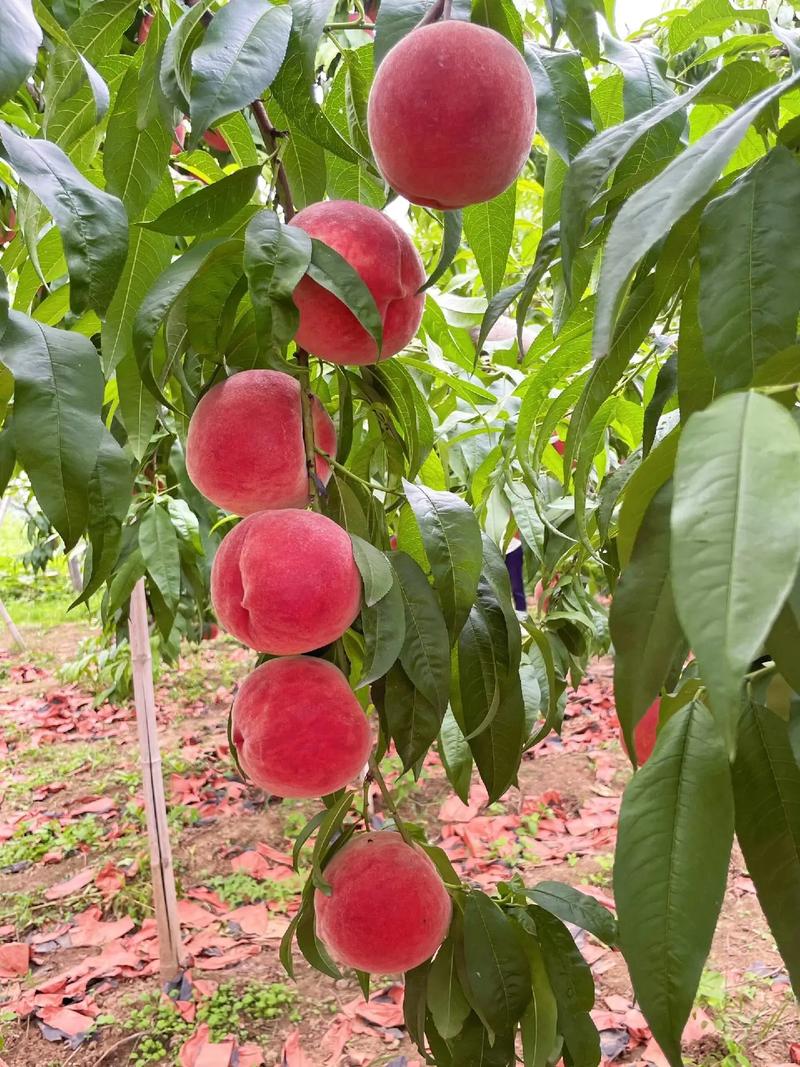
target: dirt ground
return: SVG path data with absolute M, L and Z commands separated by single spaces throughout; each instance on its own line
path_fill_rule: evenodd
M 10 1067 L 143 1067 L 148 1063 L 198 1067 L 368 1067 L 422 1067 L 402 1025 L 402 989 L 396 982 L 377 984 L 366 1002 L 354 982 L 323 977 L 296 958 L 296 983 L 287 977 L 278 958 L 278 942 L 297 904 L 301 879 L 290 869 L 293 839 L 316 806 L 309 802 L 272 803 L 238 778 L 228 755 L 225 727 L 232 686 L 250 667 L 248 655 L 224 637 L 205 643 L 158 681 L 159 727 L 188 974 L 172 999 L 159 998 L 158 959 L 150 897 L 135 725 L 132 707 L 93 706 L 91 693 L 56 676 L 59 664 L 72 657 L 87 628 L 70 623 L 31 640 L 26 654 L 0 645 L 0 1033 L 0 1063 Z M 609 663 L 599 661 L 569 701 L 563 737 L 553 737 L 526 757 L 516 789 L 490 808 L 478 783 L 467 807 L 452 797 L 437 759 L 428 759 L 420 783 L 399 782 L 403 815 L 424 824 L 466 879 L 488 888 L 517 872 L 529 884 L 552 879 L 571 882 L 612 908 L 611 866 L 620 796 L 631 770 L 617 742 Z M 738 853 L 732 861 L 726 902 L 695 1012 L 684 1037 L 688 1063 L 772 1066 L 800 1062 L 800 1024 L 783 969 Z M 606 1063 L 664 1063 L 634 1003 L 621 955 L 581 932 L 575 934 L 598 984 L 595 1013 Z

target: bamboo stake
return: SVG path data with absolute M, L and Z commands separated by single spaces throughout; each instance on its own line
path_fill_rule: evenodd
M 162 984 L 174 981 L 184 969 L 184 955 L 177 912 L 177 902 L 156 720 L 156 711 L 144 579 L 140 579 L 134 588 L 130 601 L 129 632 L 133 672 L 134 692 L 144 790 L 147 830 L 150 850 L 152 883 L 160 953 L 160 969 Z
M 0 617 L 6 625 L 10 633 L 13 640 L 21 650 L 27 651 L 27 645 L 19 630 L 10 615 L 2 599 L 0 599 Z M 0 503 L 0 525 L 3 522 L 10 503 L 10 496 L 5 496 Z

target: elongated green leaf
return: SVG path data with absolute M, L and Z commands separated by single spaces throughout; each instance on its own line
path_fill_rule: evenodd
M 548 7 L 551 14 L 554 42 L 562 28 L 573 45 L 595 65 L 600 57 L 600 45 L 597 12 L 604 12 L 603 0 L 548 0 Z
M 629 282 L 636 265 L 687 211 L 707 193 L 755 120 L 767 106 L 800 83 L 800 72 L 779 84 L 763 90 L 684 151 L 653 180 L 628 199 L 617 216 L 608 237 L 598 289 L 597 308 L 593 346 L 594 355 L 600 359 L 608 353 L 622 293 Z
M 240 110 L 262 95 L 275 78 L 286 54 L 292 22 L 291 6 L 264 5 L 263 0 L 233 0 L 216 13 L 202 43 L 192 54 L 191 111 L 192 143 L 197 144 L 203 132 L 218 119 Z
M 742 680 L 753 658 L 758 654 L 793 583 L 800 556 L 800 429 L 782 405 L 756 393 L 728 395 L 691 417 L 681 436 L 676 466 L 672 518 L 671 574 L 677 613 L 711 695 L 711 704 L 733 752 Z
M 458 676 L 451 676 L 451 704 L 443 718 L 438 744 L 438 750 L 448 779 L 456 793 L 464 803 L 468 802 L 473 766 L 473 760 L 470 748 L 466 741 L 452 706 L 458 699 Z
M 404 770 L 411 768 L 427 751 L 439 733 L 443 717 L 443 711 L 432 703 L 412 681 L 400 663 L 396 663 L 387 674 L 384 701 L 384 711 L 389 733 L 401 758 Z
M 33 15 L 30 0 L 9 0 L 4 7 L 4 30 L 0 43 L 0 104 L 11 98 L 30 73 L 36 62 L 38 49 L 42 41 L 42 32 Z
M 180 595 L 180 562 L 177 535 L 168 511 L 165 506 L 156 503 L 142 515 L 139 526 L 139 545 L 147 570 L 171 612 L 176 609 Z
M 110 575 L 117 561 L 122 537 L 122 526 L 131 503 L 133 486 L 133 474 L 130 459 L 107 430 L 103 429 L 96 464 L 89 483 L 89 504 L 88 535 L 91 548 L 90 567 L 86 575 L 83 590 L 71 607 L 87 602 L 92 595 Z
M 14 436 L 18 459 L 27 472 L 39 504 L 70 550 L 85 529 L 88 512 L 89 481 L 97 459 L 102 430 L 101 413 L 103 381 L 97 352 L 91 342 L 79 334 L 46 326 L 12 311 L 0 345 L 0 356 L 13 373 L 15 381 Z
M 150 288 L 141 303 L 134 320 L 132 336 L 135 356 L 142 382 L 158 401 L 163 399 L 153 374 L 152 355 L 155 338 L 170 309 L 200 270 L 231 250 L 235 243 L 222 237 L 194 244 L 189 250 L 167 267 Z
M 800 769 L 793 754 L 787 725 L 768 709 L 748 704 L 741 714 L 736 759 L 733 765 L 733 781 L 736 815 L 736 833 L 761 904 L 790 975 L 795 994 L 800 996 L 800 928 L 796 920 L 800 904 Z
M 375 68 L 382 62 L 389 50 L 417 25 L 432 5 L 435 0 L 383 0 L 379 9 L 375 34 Z
M 314 846 L 312 857 L 312 879 L 316 887 L 329 895 L 331 891 L 330 885 L 325 881 L 323 867 L 329 849 L 335 838 L 340 832 L 354 797 L 353 792 L 346 792 L 331 804 L 325 817 L 321 822 Z
M 87 59 L 81 56 L 72 44 L 64 43 L 57 46 L 49 62 L 45 79 L 44 93 L 46 104 L 43 129 L 45 137 L 51 142 L 59 144 L 65 151 L 89 129 L 100 122 L 108 110 L 110 99 L 109 89 L 104 80 Z M 103 66 L 124 62 L 121 56 L 109 56 Z M 122 67 L 119 73 L 120 78 L 126 69 Z
M 124 77 L 108 121 L 103 157 L 103 167 L 108 191 L 119 197 L 125 206 L 131 221 L 137 221 L 163 177 L 163 173 L 169 159 L 173 133 L 157 108 L 147 115 L 144 123 L 139 122 L 139 111 L 143 72 L 132 66 Z
M 191 75 L 191 50 L 198 45 L 205 31 L 202 21 L 212 0 L 199 0 L 175 22 L 166 40 L 163 52 L 159 75 L 162 91 L 165 97 L 185 114 L 189 113 L 190 108 L 189 104 Z
M 609 617 L 609 623 L 615 653 L 614 680 L 616 707 L 629 752 L 635 755 L 633 739 L 635 727 L 660 692 L 683 641 L 683 636 L 674 605 L 670 575 L 670 516 L 672 504 L 672 485 L 670 481 L 655 494 L 649 505 L 638 533 L 632 556 L 616 588 Z
M 460 1067 L 512 1067 L 515 1058 L 514 1037 L 513 1032 L 491 1035 L 474 1013 L 467 1021 L 457 1037 L 448 1045 L 441 1041 L 443 1047 L 436 1050 L 436 1060 L 447 1065 L 446 1055 L 452 1054 L 451 1064 Z
M 766 644 L 768 652 L 775 662 L 780 672 L 795 692 L 800 694 L 800 581 L 796 581 L 773 626 Z
M 460 247 L 463 225 L 463 212 L 458 209 L 443 212 L 443 236 L 440 256 L 433 270 L 422 287 L 423 291 L 435 285 L 452 263 Z
M 126 258 L 128 241 L 128 225 L 125 209 L 118 199 L 100 190 L 85 179 L 59 147 L 45 141 L 24 139 L 5 124 L 0 123 L 0 136 L 5 154 L 21 179 L 46 206 L 60 230 L 70 274 L 70 298 L 72 311 L 78 314 L 90 308 L 103 313 L 110 302 Z
M 406 635 L 400 657 L 403 668 L 414 685 L 437 710 L 443 716 L 448 702 L 450 674 L 450 653 L 446 624 L 437 600 L 421 569 L 405 552 L 392 553 L 392 564 L 397 574 L 402 592 L 406 618 Z
M 434 579 L 434 584 L 448 628 L 451 644 L 455 641 L 465 622 L 474 601 L 482 566 L 482 547 L 480 527 L 472 509 L 456 495 L 448 492 L 440 492 L 403 480 L 404 490 L 417 520 Z
M 549 145 L 567 162 L 573 159 L 592 137 L 595 131 L 591 116 L 591 99 L 582 60 L 578 52 L 553 52 L 533 44 L 526 44 L 525 58 L 534 81 L 537 103 L 537 123 Z
M 354 558 L 360 572 L 364 588 L 364 601 L 367 607 L 372 607 L 388 594 L 394 583 L 394 572 L 385 554 L 362 538 L 351 534 Z
M 144 297 L 156 279 L 170 265 L 175 241 L 168 236 L 155 233 L 138 226 L 132 226 L 127 257 L 123 271 L 103 323 L 101 335 L 101 356 L 104 369 L 107 375 L 113 371 L 125 355 L 132 354 L 132 340 L 134 319 Z M 162 180 L 150 203 L 153 210 L 163 210 L 174 198 L 171 181 L 167 178 Z
M 356 688 L 370 684 L 385 675 L 399 657 L 405 641 L 406 634 L 405 611 L 399 580 L 395 577 L 389 590 L 373 607 L 362 606 L 361 618 L 365 644 L 365 649 L 362 673 Z
M 383 321 L 372 294 L 359 273 L 335 250 L 316 238 L 311 238 L 311 257 L 307 272 L 311 278 L 330 292 L 345 304 L 375 341 L 380 355 L 383 337 Z
M 612 913 L 595 899 L 569 885 L 559 882 L 545 881 L 528 890 L 527 894 L 535 903 L 563 921 L 580 927 L 591 933 L 600 940 L 613 947 L 616 943 L 618 934 L 616 921 Z
M 464 947 L 466 966 L 472 997 L 489 1025 L 498 1033 L 506 1032 L 518 1022 L 530 999 L 530 969 L 520 936 L 515 926 L 492 899 L 475 889 L 467 897 L 464 913 Z
M 660 488 L 672 477 L 679 440 L 679 433 L 676 429 L 660 442 L 637 468 L 626 485 L 623 503 L 618 518 L 617 547 L 620 561 L 624 569 L 630 561 L 636 537 L 646 512 L 653 498 Z
M 236 171 L 180 200 L 154 219 L 141 223 L 144 227 L 164 234 L 186 235 L 203 234 L 219 226 L 237 213 L 251 200 L 261 173 L 260 164 Z
M 793 280 L 800 270 L 800 167 L 789 150 L 779 145 L 760 163 L 748 171 L 727 193 L 710 203 L 703 214 L 700 250 L 700 317 L 704 338 L 704 353 L 714 371 L 720 390 L 730 390 L 749 384 L 758 368 L 771 356 L 795 343 L 800 294 Z
M 446 1040 L 454 1038 L 459 1032 L 471 1009 L 462 989 L 457 975 L 455 957 L 455 947 L 452 938 L 446 938 L 431 966 L 428 978 L 427 993 L 427 1003 L 437 1029 L 441 1036 Z
M 674 55 L 686 49 L 702 37 L 718 37 L 738 21 L 748 22 L 769 27 L 769 16 L 766 11 L 734 8 L 729 0 L 702 0 L 687 13 L 678 16 L 671 22 L 667 38 L 669 50 Z
M 513 237 L 516 201 L 516 182 L 491 201 L 465 208 L 462 217 L 465 237 L 475 256 L 487 296 L 491 298 L 502 285 Z
M 142 381 L 132 349 L 123 355 L 116 367 L 116 378 L 119 401 L 119 412 L 127 434 L 127 442 L 136 459 L 141 461 L 147 452 L 156 423 L 159 410 L 159 403 Z
M 263 352 L 273 345 L 284 346 L 295 334 L 299 321 L 299 314 L 292 298 L 292 293 L 307 269 L 311 258 L 311 240 L 305 232 L 296 227 L 284 226 L 276 214 L 264 211 L 257 214 L 249 223 L 245 235 L 244 270 L 247 275 L 257 328 L 259 346 Z
M 531 1000 L 522 1017 L 520 1024 L 523 1052 L 524 1067 L 545 1067 L 551 1060 L 556 1043 L 557 1025 L 557 1005 L 549 980 L 540 946 L 533 936 L 526 936 L 523 940 L 523 946 L 531 969 Z
M 733 798 L 728 758 L 711 715 L 702 704 L 694 703 L 676 713 L 661 729 L 654 753 L 628 785 L 622 803 L 614 876 L 621 945 L 643 1011 L 661 1048 L 675 1067 L 681 1064 L 680 1040 L 710 947 L 725 888 L 733 833 Z

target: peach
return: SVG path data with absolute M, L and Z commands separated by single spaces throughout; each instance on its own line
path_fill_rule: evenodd
M 410 239 L 394 221 L 375 209 L 350 201 L 328 201 L 310 205 L 293 217 L 292 224 L 333 248 L 358 272 L 375 300 L 383 323 L 383 340 L 380 358 L 387 358 L 404 348 L 415 335 L 423 315 L 424 295 L 418 291 L 425 281 L 425 272 L 420 258 Z M 368 364 L 377 362 L 378 350 L 374 340 L 344 303 L 306 274 L 296 288 L 293 298 L 300 313 L 300 321 L 295 340 L 300 347 L 321 358 L 340 364 Z
M 444 210 L 464 207 L 494 198 L 514 182 L 528 158 L 536 123 L 536 99 L 531 76 L 519 51 L 497 32 L 468 22 L 447 20 L 422 27 L 406 35 L 390 51 L 376 73 L 368 104 L 368 131 L 375 159 L 383 176 L 396 192 L 414 203 Z
M 651 756 L 656 743 L 660 713 L 660 698 L 657 698 L 637 724 L 634 731 L 634 741 L 638 766 L 642 766 Z M 629 754 L 624 737 L 621 733 L 622 747 Z
M 241 766 L 256 785 L 277 796 L 305 798 L 324 796 L 334 792 L 353 780 L 366 765 L 372 742 L 368 720 L 342 672 L 328 661 L 305 656 L 272 659 L 263 664 L 246 677 L 235 698 L 232 714 L 232 736 Z
M 223 539 L 213 563 L 211 577 L 211 598 L 219 623 L 236 638 L 257 651 L 277 655 L 293 655 L 318 649 L 338 639 L 354 621 L 360 609 L 361 582 L 348 533 L 330 519 L 315 512 L 296 510 L 261 511 L 244 519 Z
M 331 889 L 330 896 L 317 889 L 314 901 L 317 933 L 335 959 L 342 964 L 368 973 L 389 974 L 410 970 L 431 957 L 446 937 L 452 913 L 451 900 L 435 866 L 421 848 L 407 844 L 397 832 L 384 831 L 360 834 L 354 837 L 337 852 L 324 869 L 324 876 Z
M 192 482 L 212 503 L 240 515 L 249 515 L 259 510 L 304 507 L 309 503 L 308 481 L 302 428 L 301 389 L 299 382 L 288 374 L 269 370 L 251 370 L 238 373 L 214 386 L 199 402 L 190 421 L 186 450 L 186 467 Z M 315 444 L 324 452 L 334 454 L 336 450 L 336 432 L 332 421 L 318 399 L 313 396 L 312 407 Z M 317 476 L 325 485 L 330 477 L 330 465 L 320 456 L 316 458 Z

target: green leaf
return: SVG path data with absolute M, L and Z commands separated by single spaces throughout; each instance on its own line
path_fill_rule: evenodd
M 119 401 L 119 412 L 127 434 L 127 443 L 137 460 L 141 462 L 148 450 L 160 408 L 158 402 L 148 388 L 143 384 L 136 361 L 132 351 L 127 351 L 116 366 L 116 378 Z
M 650 503 L 657 492 L 672 476 L 679 442 L 679 431 L 675 429 L 659 443 L 633 473 L 626 486 L 622 506 L 618 518 L 617 547 L 619 558 L 623 568 L 630 562 L 637 534 Z
M 434 586 L 440 601 L 450 637 L 451 644 L 455 642 L 468 616 L 476 595 L 482 564 L 482 546 L 480 526 L 472 509 L 460 498 L 453 493 L 436 491 L 404 480 L 403 487 L 417 521 L 434 578 Z
M 165 43 L 160 70 L 160 81 L 163 95 L 185 114 L 189 114 L 189 106 L 191 71 L 191 50 L 198 45 L 205 32 L 202 20 L 212 0 L 200 0 L 174 23 Z
M 432 272 L 420 290 L 424 291 L 436 284 L 452 263 L 460 247 L 463 225 L 463 212 L 459 209 L 442 212 L 443 228 L 442 246 L 439 258 Z
M 439 733 L 443 717 L 443 710 L 432 703 L 412 681 L 400 663 L 396 663 L 387 673 L 384 700 L 384 711 L 389 733 L 401 758 L 404 771 L 409 769 L 424 756 Z
M 359 154 L 340 134 L 311 96 L 315 77 L 315 58 L 317 49 L 333 0 L 292 0 L 291 5 L 293 14 L 292 27 L 285 59 L 271 87 L 271 91 L 291 125 L 320 146 L 349 162 L 359 162 Z
M 677 654 L 683 645 L 683 636 L 674 605 L 670 575 L 670 517 L 673 493 L 671 481 L 658 490 L 649 505 L 638 533 L 630 562 L 625 566 L 612 601 L 609 623 L 614 649 L 614 686 L 617 712 L 629 752 L 635 761 L 634 731 L 637 724 L 659 694 Z
M 102 325 L 101 340 L 101 356 L 105 373 L 109 375 L 126 355 L 132 355 L 134 319 L 145 295 L 158 277 L 170 265 L 175 242 L 168 236 L 154 233 L 138 226 L 132 226 L 127 256 L 122 274 Z M 173 200 L 172 182 L 165 177 L 149 202 L 154 210 L 160 210 Z
M 800 627 L 800 583 L 796 580 L 787 600 L 783 605 L 769 635 L 766 646 L 779 671 L 795 692 L 800 693 Z
M 426 1002 L 428 977 L 431 965 L 428 960 L 417 967 L 405 973 L 404 980 L 403 1012 L 405 1026 L 409 1036 L 420 1049 L 424 1047 L 424 1032 L 426 1017 Z
M 382 0 L 378 13 L 376 24 L 374 52 L 376 68 L 382 62 L 389 50 L 405 36 L 414 29 L 432 5 L 435 0 Z
M 343 302 L 375 341 L 380 355 L 383 338 L 383 321 L 372 294 L 359 273 L 335 250 L 316 238 L 311 238 L 311 258 L 307 270 L 308 276 Z
M 550 912 L 537 906 L 532 906 L 528 913 L 533 916 L 551 986 L 559 1006 L 559 1026 L 563 1025 L 570 1016 L 576 1016 L 580 1013 L 588 1013 L 594 1005 L 595 993 L 592 973 L 568 929 L 560 919 Z
M 299 313 L 292 299 L 292 293 L 307 270 L 311 257 L 311 240 L 304 230 L 283 224 L 274 212 L 262 211 L 252 218 L 245 233 L 244 268 L 248 281 L 258 333 L 259 348 L 264 352 L 274 346 L 282 347 L 294 336 L 299 322 Z
M 3 427 L 0 431 L 0 496 L 4 494 L 10 480 L 13 475 L 16 464 L 16 455 L 13 436 L 13 416 L 8 416 Z
M 448 1044 L 442 1042 L 443 1048 L 436 1051 L 436 1063 L 446 1067 L 513 1067 L 515 1060 L 514 1035 L 512 1032 L 494 1035 L 489 1032 L 474 1013 L 466 1022 L 458 1036 Z M 452 1052 L 452 1059 L 448 1061 L 443 1057 Z M 427 1032 L 430 1038 L 430 1027 Z
M 761 904 L 780 952 L 789 972 L 795 994 L 800 996 L 800 929 L 796 920 L 800 906 L 800 768 L 794 758 L 787 725 L 768 709 L 748 703 L 741 714 L 736 759 L 733 765 L 736 834 Z
M 173 133 L 157 109 L 141 124 L 139 120 L 140 95 L 144 74 L 132 66 L 124 77 L 108 121 L 103 156 L 103 167 L 107 189 L 122 201 L 132 222 L 138 220 L 164 176 L 169 159 Z
M 494 199 L 463 209 L 463 225 L 465 237 L 475 257 L 487 297 L 491 298 L 500 287 L 503 281 L 514 232 L 516 200 L 516 182 Z
M 156 334 L 165 321 L 169 310 L 199 272 L 230 252 L 236 243 L 230 239 L 216 238 L 194 244 L 191 248 L 166 268 L 149 289 L 136 314 L 132 330 L 133 347 L 142 382 L 157 400 L 164 400 L 153 375 L 152 355 Z
M 682 1065 L 680 1042 L 710 947 L 724 892 L 733 837 L 733 798 L 728 757 L 710 714 L 702 704 L 695 702 L 675 714 L 661 729 L 654 753 L 625 789 L 621 810 L 614 876 L 615 897 L 619 920 L 620 942 L 640 1004 L 659 1044 L 674 1067 Z
M 526 44 L 524 55 L 534 81 L 537 104 L 537 124 L 549 145 L 567 162 L 573 159 L 594 135 L 595 131 L 591 116 L 591 101 L 582 59 L 577 52 L 554 52 L 533 44 Z
M 329 849 L 335 838 L 341 831 L 343 824 L 352 804 L 354 792 L 346 792 L 331 805 L 320 825 L 315 842 L 312 857 L 312 879 L 315 886 L 323 892 L 329 895 L 331 888 L 325 879 L 323 869 Z
M 455 947 L 452 937 L 448 937 L 442 945 L 433 962 L 428 976 L 427 991 L 427 1003 L 439 1034 L 446 1040 L 452 1039 L 459 1033 L 471 1010 L 460 984 L 456 970 Z
M 651 248 L 666 235 L 675 223 L 708 192 L 755 120 L 767 106 L 800 83 L 800 72 L 790 78 L 759 93 L 686 149 L 653 180 L 632 194 L 616 216 L 607 240 L 598 289 L 593 351 L 598 359 L 608 353 L 622 293 L 628 284 L 636 266 Z
M 160 593 L 170 613 L 174 614 L 178 604 L 181 586 L 179 549 L 176 532 L 169 514 L 165 506 L 155 503 L 142 514 L 139 526 L 139 546 L 149 575 Z
M 97 352 L 91 342 L 80 334 L 44 326 L 16 312 L 11 312 L 2 340 L 2 357 L 15 378 L 14 437 L 18 461 L 25 468 L 40 506 L 63 539 L 67 550 L 73 548 L 85 529 L 88 513 L 89 482 L 97 459 L 103 425 L 101 419 L 103 381 Z
M 710 693 L 711 705 L 733 752 L 743 676 L 764 642 L 793 583 L 800 557 L 800 431 L 790 414 L 778 403 L 756 393 L 729 394 L 690 418 L 681 437 L 676 465 L 672 517 L 671 577 L 677 612 Z
M 531 974 L 531 1000 L 522 1017 L 520 1024 L 524 1067 L 545 1067 L 552 1060 L 557 1038 L 557 1005 L 550 983 L 541 949 L 534 937 L 525 935 L 522 942 L 529 963 Z
M 617 942 L 617 923 L 612 913 L 595 899 L 567 884 L 553 881 L 544 881 L 527 891 L 527 896 L 537 904 L 563 921 L 580 927 L 613 948 Z
M 459 699 L 454 693 L 458 686 L 458 677 L 451 677 L 451 704 L 442 721 L 438 744 L 438 750 L 449 781 L 457 795 L 467 804 L 469 796 L 473 764 L 471 751 L 452 708 L 452 701 Z
M 516 927 L 495 902 L 479 890 L 473 890 L 467 896 L 464 911 L 464 950 L 471 995 L 485 1020 L 497 1034 L 509 1031 L 518 1022 L 529 1002 L 531 995 L 529 963 Z
M 769 16 L 766 11 L 735 9 L 729 0 L 702 0 L 687 13 L 675 17 L 670 24 L 667 40 L 670 53 L 674 55 L 685 50 L 701 38 L 706 37 L 718 37 L 738 21 L 742 21 L 769 27 L 770 23 Z
M 163 234 L 186 235 L 202 234 L 221 225 L 249 203 L 255 191 L 261 172 L 261 165 L 238 170 L 188 196 L 183 198 L 160 214 L 157 218 L 141 223 L 143 227 Z
M 36 63 L 39 46 L 42 42 L 42 32 L 33 15 L 30 0 L 8 0 L 4 12 L 4 30 L 0 44 L 0 104 L 12 98 L 19 87 L 26 79 Z
M 46 103 L 43 129 L 46 139 L 60 145 L 65 151 L 94 126 L 100 123 L 108 110 L 110 99 L 109 88 L 98 72 L 71 44 L 59 44 L 51 57 L 45 77 L 44 94 Z M 120 79 L 124 73 L 128 57 L 113 56 L 106 59 L 103 67 L 107 68 L 113 63 Z
M 365 540 L 357 535 L 351 534 L 354 559 L 361 575 L 364 588 L 364 601 L 367 607 L 372 607 L 389 593 L 394 583 L 394 573 L 391 565 L 385 554 Z
M 108 431 L 103 428 L 96 464 L 89 483 L 89 503 L 88 536 L 91 549 L 90 564 L 81 594 L 70 607 L 86 602 L 111 574 L 117 562 L 122 536 L 122 526 L 131 503 L 134 477 L 129 458 Z
M 294 207 L 299 210 L 324 198 L 327 190 L 332 197 L 334 193 L 332 182 L 336 168 L 361 170 L 358 164 L 349 163 L 330 153 L 309 137 L 302 133 L 296 125 L 289 120 L 273 99 L 270 103 L 270 118 L 277 127 L 288 134 L 283 140 L 285 146 L 281 157 L 292 193 Z M 382 207 L 385 200 L 381 184 L 379 202 L 373 206 Z
M 387 593 L 372 607 L 362 606 L 361 619 L 365 645 L 364 659 L 361 676 L 355 688 L 360 688 L 371 683 L 384 676 L 396 661 L 400 654 L 405 641 L 406 629 L 404 603 L 399 581 L 395 576 L 391 586 Z
M 492 29 L 506 37 L 521 53 L 523 50 L 523 26 L 521 17 L 514 4 L 513 0 L 472 0 L 471 7 L 471 21 L 475 23 Z
M 192 129 L 191 143 L 196 145 L 204 131 L 218 119 L 242 109 L 262 95 L 275 78 L 286 54 L 292 22 L 291 6 L 265 6 L 263 0 L 231 0 L 216 13 L 201 44 L 193 53 L 190 110 Z
M 71 310 L 77 315 L 89 308 L 103 313 L 111 300 L 126 258 L 128 242 L 128 224 L 125 210 L 119 199 L 102 191 L 86 180 L 59 147 L 43 140 L 28 140 L 16 134 L 5 123 L 0 123 L 0 135 L 5 155 L 19 176 L 51 213 L 60 231 L 69 270 Z
M 391 561 L 400 583 L 406 618 L 406 636 L 399 660 L 416 689 L 443 715 L 448 702 L 450 674 L 450 652 L 446 624 L 437 600 L 423 572 L 411 558 L 401 551 L 392 554 Z
M 702 217 L 700 252 L 700 318 L 704 339 L 704 354 L 714 371 L 720 390 L 731 390 L 747 385 L 768 358 L 795 343 L 800 293 L 793 280 L 800 272 L 800 168 L 789 150 L 779 145 L 761 162 L 746 172 L 725 194 L 709 204 Z

